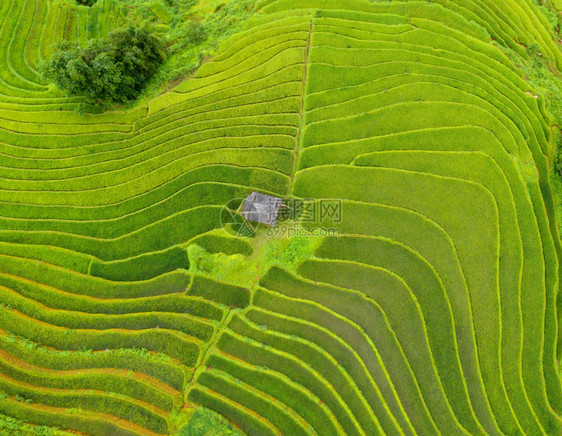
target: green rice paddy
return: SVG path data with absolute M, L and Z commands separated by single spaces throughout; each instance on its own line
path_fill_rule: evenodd
M 101 113 L 82 113 L 80 97 L 69 98 L 39 76 L 38 64 L 51 56 L 57 41 L 100 38 L 129 19 L 131 1 L 99 0 L 90 9 L 68 0 L 4 0 L 0 10 L 0 434 L 175 435 L 562 435 L 562 404 L 559 283 L 561 250 L 557 198 L 551 182 L 560 120 L 545 90 L 562 72 L 560 41 L 547 15 L 530 0 L 369 1 L 365 0 L 262 0 L 191 76 L 130 106 Z M 263 227 L 247 237 L 221 226 L 223 207 L 255 191 L 304 202 L 311 207 L 336 199 L 342 216 L 286 222 L 300 235 L 268 234 Z M 164 33 L 173 18 L 164 1 L 150 6 Z M 524 70 L 536 61 L 544 68 L 538 88 Z M 220 13 L 220 2 L 193 2 L 194 11 Z M 319 237 L 317 228 L 337 230 Z

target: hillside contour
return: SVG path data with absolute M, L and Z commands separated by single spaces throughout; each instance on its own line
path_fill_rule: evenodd
M 86 41 L 122 24 L 125 13 L 118 0 L 100 0 L 91 10 L 66 0 L 0 1 L 0 413 L 19 421 L 11 434 L 62 429 L 90 435 L 176 435 L 199 405 L 222 416 L 247 435 L 562 435 L 562 395 L 557 348 L 560 238 L 551 183 L 556 123 L 547 112 L 545 100 L 505 53 L 527 56 L 532 45 L 552 72 L 562 67 L 560 45 L 546 18 L 530 0 L 367 1 L 363 0 L 263 0 L 253 18 L 189 79 L 133 109 L 81 115 L 75 111 L 81 99 L 68 98 L 38 75 L 37 64 L 51 56 L 55 43 L 63 39 Z M 291 226 L 301 237 L 266 236 L 263 229 L 248 237 L 222 224 L 226 204 L 233 211 L 253 190 L 302 203 L 308 211 L 335 204 L 339 212 L 305 220 L 301 214 Z M 19 429 L 23 422 L 47 427 Z M 318 228 L 332 231 L 318 236 Z

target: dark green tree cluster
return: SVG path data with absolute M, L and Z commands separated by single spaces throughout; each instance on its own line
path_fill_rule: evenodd
M 93 6 L 96 2 L 98 0 L 76 0 L 77 3 L 81 5 L 89 6 Z
M 66 91 L 69 95 L 86 97 L 88 102 L 108 106 L 114 103 L 122 103 L 137 98 L 143 88 L 166 58 L 163 42 L 147 29 L 130 26 L 110 33 L 105 39 L 93 40 L 84 48 L 75 43 L 65 42 L 61 43 L 52 58 L 42 66 L 42 72 L 45 78 L 52 81 L 60 88 Z

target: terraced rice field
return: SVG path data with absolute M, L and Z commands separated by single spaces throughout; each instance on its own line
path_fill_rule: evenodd
M 525 54 L 525 47 L 537 42 L 550 68 L 562 68 L 562 57 L 553 32 L 530 0 L 440 0 L 436 2 L 340 0 L 264 0 L 257 15 L 190 79 L 132 110 L 83 115 L 74 112 L 81 99 L 67 97 L 39 77 L 37 66 L 61 39 L 85 41 L 121 24 L 126 13 L 117 1 L 101 0 L 91 9 L 73 6 L 69 0 L 25 0 L 0 2 L 0 392 L 0 413 L 32 423 L 94 435 L 175 435 L 179 414 L 199 405 L 216 412 L 248 435 L 478 435 L 562 435 L 562 396 L 557 352 L 560 237 L 549 175 L 554 151 L 553 124 L 543 100 L 501 50 L 502 45 Z M 222 206 L 254 191 L 286 198 L 342 200 L 341 222 L 300 223 L 339 229 L 339 234 L 316 239 L 312 254 L 290 267 L 270 264 L 246 284 L 204 273 L 190 265 L 189 247 L 193 244 L 262 266 L 257 238 L 236 237 L 220 227 Z

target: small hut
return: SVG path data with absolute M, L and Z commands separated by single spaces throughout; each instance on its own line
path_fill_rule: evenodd
M 249 221 L 262 223 L 271 226 L 276 225 L 280 207 L 281 207 L 283 199 L 256 192 L 252 192 L 245 200 L 243 207 L 243 211 L 245 218 Z

